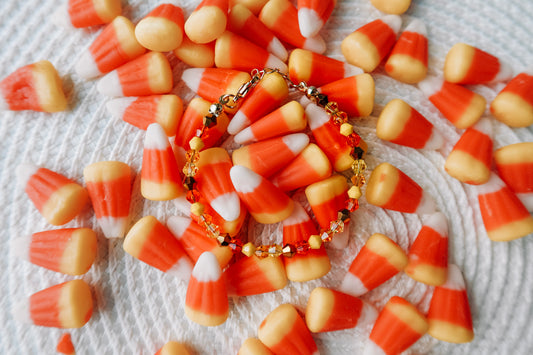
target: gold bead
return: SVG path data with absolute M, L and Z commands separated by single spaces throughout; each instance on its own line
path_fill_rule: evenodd
M 359 199 L 362 195 L 362 193 L 360 187 L 356 186 L 352 186 L 348 191 L 348 196 L 353 199 Z
M 320 248 L 322 244 L 322 240 L 319 235 L 311 235 L 308 240 L 309 245 L 311 249 L 318 249 Z
M 347 123 L 343 123 L 340 127 L 340 133 L 344 136 L 348 136 L 353 133 L 353 127 L 351 124 Z
M 199 216 L 203 215 L 205 210 L 205 206 L 201 203 L 200 202 L 196 202 L 191 205 L 191 213 L 197 216 Z
M 190 148 L 197 151 L 201 150 L 205 145 L 201 138 L 194 136 L 189 142 Z
M 244 245 L 243 244 L 242 250 L 241 252 L 245 255 L 249 257 L 250 257 L 253 255 L 254 255 L 256 248 L 253 243 L 249 242 Z

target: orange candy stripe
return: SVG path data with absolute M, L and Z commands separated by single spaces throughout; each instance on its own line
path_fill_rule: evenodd
M 419 149 L 424 148 L 426 143 L 431 136 L 433 129 L 433 125 L 423 116 L 419 112 L 412 107 L 410 116 L 406 122 L 400 134 L 394 139 L 390 140 L 390 142 L 402 145 L 407 145 L 414 148 Z
M 245 201 L 250 213 L 259 213 L 257 214 L 270 213 L 274 214 L 286 209 L 291 202 L 288 196 L 281 192 L 278 188 L 271 184 L 268 180 L 262 179 L 260 185 L 251 193 L 244 193 L 238 192 L 239 196 Z M 262 203 L 258 205 L 257 201 L 262 201 Z M 247 202 L 251 200 L 252 204 Z
M 470 67 L 461 82 L 466 83 L 478 83 L 489 82 L 493 80 L 495 76 L 499 73 L 501 65 L 498 58 L 486 52 L 474 47 L 474 55 L 471 62 Z
M 167 19 L 177 24 L 183 29 L 184 23 L 184 17 L 182 9 L 180 7 L 170 4 L 161 4 L 149 13 L 146 17 L 158 17 Z
M 73 27 L 78 28 L 82 28 L 91 26 L 103 23 L 94 6 L 94 0 L 68 0 L 68 13 Z M 88 2 L 90 2 L 92 6 L 88 6 Z
M 419 33 L 407 31 L 403 32 L 395 45 L 390 55 L 400 54 L 404 55 L 408 55 L 414 59 L 419 60 L 424 66 L 428 66 L 428 42 L 427 38 Z
M 429 319 L 438 320 L 452 323 L 469 329 L 473 328 L 472 320 L 470 312 L 464 312 L 461 310 L 470 310 L 470 307 L 466 291 L 464 290 L 455 290 L 442 287 L 436 287 L 432 297 L 431 303 L 439 306 L 437 307 L 430 307 L 427 317 Z
M 228 24 L 228 29 L 233 32 L 245 38 L 262 47 L 267 47 L 273 39 L 275 37 L 268 27 L 265 26 L 257 17 L 252 14 L 246 19 L 240 28 L 236 28 L 231 21 Z
M 62 175 L 45 168 L 39 168 L 36 173 L 31 176 L 26 185 L 25 191 L 36 207 L 40 212 L 52 194 L 64 186 L 75 182 L 67 178 Z
M 280 95 L 276 93 L 272 93 L 264 87 L 258 84 L 254 89 L 242 105 L 239 111 L 245 114 L 252 123 L 256 121 L 274 109 L 285 99 L 287 95 Z
M 373 43 L 378 51 L 380 58 L 383 59 L 389 53 L 391 49 L 394 45 L 396 41 L 396 34 L 389 25 L 382 21 L 383 20 L 378 19 L 367 24 L 359 28 L 357 31 L 358 32 L 367 36 L 369 40 Z
M 452 150 L 459 150 L 471 155 L 481 162 L 490 170 L 491 165 L 492 161 L 493 149 L 492 150 L 493 145 L 491 137 L 484 133 L 473 128 L 470 128 L 465 131 L 462 136 L 456 144 Z M 479 149 L 484 148 L 486 149 Z
M 533 183 L 531 180 L 533 176 L 533 161 L 528 163 L 519 163 L 509 164 L 505 163 L 501 164 L 497 164 L 497 169 L 499 175 L 515 193 L 522 193 L 533 192 Z
M 0 83 L 0 91 L 4 99 L 9 106 L 9 109 L 14 111 L 23 110 L 27 110 L 42 111 L 42 108 L 40 104 L 38 95 L 34 87 L 33 68 L 34 64 L 30 64 L 17 69 L 17 70 L 5 78 Z
M 188 285 L 185 303 L 190 308 L 197 311 L 214 316 L 219 315 L 224 315 L 228 312 L 229 306 L 227 301 L 227 297 L 217 297 L 221 293 L 225 293 L 226 289 L 223 278 L 221 278 L 215 281 L 203 282 L 198 281 L 195 277 L 191 277 Z M 206 302 L 206 300 L 210 300 L 214 302 Z
M 326 22 L 329 18 L 336 4 L 337 0 L 298 0 L 297 5 L 298 9 L 304 8 L 308 8 L 313 10 L 319 15 L 323 22 Z
M 205 68 L 202 75 L 199 86 L 197 90 L 197 94 L 208 101 L 217 101 L 220 97 L 228 92 L 229 87 L 237 78 L 243 74 L 243 72 L 233 69 L 217 68 Z
M 262 48 L 240 36 L 232 34 L 230 38 L 231 41 L 229 54 L 231 57 L 231 63 L 233 68 L 235 69 L 248 71 L 258 67 L 263 69 L 269 58 L 270 54 L 266 49 Z
M 287 5 L 284 11 L 278 14 L 278 17 L 272 24 L 269 28 L 274 32 L 279 39 L 296 47 L 303 48 L 307 39 L 301 35 L 298 22 L 298 11 L 294 5 L 287 0 Z
M 75 350 L 74 346 L 72 342 L 70 333 L 65 333 L 60 338 L 56 348 L 57 352 L 64 354 L 71 355 L 75 354 Z
M 294 82 L 306 81 L 308 85 L 321 86 L 344 78 L 345 72 L 344 62 L 313 52 L 306 51 L 311 57 L 311 61 L 308 65 L 309 67 L 306 72 L 310 73 L 310 77 L 305 79 L 298 76 L 295 66 L 289 65 L 289 77 Z
M 507 186 L 503 186 L 501 189 L 495 192 L 479 195 L 478 198 L 482 217 L 485 227 L 488 232 L 513 222 L 521 220 L 530 217 L 530 214 L 518 198 Z
M 164 225 L 157 221 L 146 237 L 143 245 L 138 255 L 138 259 L 164 272 L 170 269 L 177 261 L 183 257 L 187 257 L 183 248 L 179 242 Z
M 514 78 L 513 78 L 501 92 L 501 93 L 506 92 L 514 93 L 520 96 L 526 101 L 532 105 L 533 105 L 533 76 L 525 73 L 521 73 Z
M 48 269 L 60 272 L 61 263 L 63 256 L 62 252 L 52 256 L 49 252 L 44 256 L 41 250 L 45 248 L 49 251 L 50 249 L 46 246 L 52 244 L 58 252 L 60 251 L 64 251 L 70 240 L 72 235 L 79 228 L 68 228 L 66 229 L 62 229 L 51 231 L 46 231 L 35 233 L 32 236 L 29 252 L 29 261 L 34 264 L 44 267 Z
M 338 212 L 344 208 L 346 200 L 348 200 L 347 189 L 340 195 L 334 196 L 329 200 L 323 203 L 316 205 L 311 205 L 311 207 L 321 228 L 328 229 L 331 221 L 336 220 Z
M 346 137 L 341 134 L 338 127 L 330 121 L 328 121 L 321 126 L 314 129 L 312 133 L 321 149 L 322 149 L 336 170 L 337 170 L 337 162 L 342 156 L 351 155 L 352 147 L 348 145 Z
M 357 324 L 359 320 L 363 306 L 363 301 L 356 297 L 333 290 L 331 290 L 334 295 L 334 302 L 330 316 L 320 331 L 323 332 L 354 328 Z
M 210 201 L 221 195 L 226 193 L 235 192 L 235 189 L 230 179 L 229 172 L 232 166 L 231 160 L 203 165 L 199 168 L 200 170 L 196 178 L 198 185 L 198 190 L 202 192 L 207 200 Z
M 397 184 L 393 193 L 389 200 L 381 207 L 387 209 L 399 211 L 415 212 L 421 201 L 423 196 L 423 191 L 421 187 L 407 175 L 400 170 L 398 170 L 399 178 Z M 415 198 L 406 199 L 404 196 L 414 196 Z M 384 178 L 384 176 L 380 176 L 380 180 Z
M 117 68 L 132 59 L 124 50 L 119 42 L 119 38 L 116 33 L 115 27 L 112 22 L 110 25 L 106 26 L 99 36 L 94 41 L 89 48 L 89 50 L 100 72 L 105 73 Z
M 179 240 L 182 246 L 190 258 L 195 263 L 203 252 L 208 251 L 212 251 L 220 246 L 219 245 L 218 242 L 214 239 L 207 237 L 205 229 L 197 223 L 192 221 Z
M 122 66 L 116 69 L 124 96 L 137 96 L 139 92 L 145 92 L 149 93 L 152 92 L 150 84 L 149 72 L 148 70 L 151 56 L 143 56 L 134 61 L 130 61 L 126 67 Z M 137 73 L 132 77 L 131 73 Z
M 459 85 L 443 81 L 441 90 L 429 97 L 429 99 L 449 121 L 455 124 L 459 119 L 469 108 L 475 96 L 475 93 Z
M 364 245 L 349 268 L 349 272 L 359 278 L 366 288 L 366 289 L 371 290 L 375 288 L 399 273 L 399 270 L 384 257 L 374 252 Z
M 323 174 L 318 173 L 308 160 L 304 156 L 300 154 L 284 168 L 274 175 L 272 179 L 281 190 L 286 191 L 290 191 L 300 187 L 306 186 L 324 179 L 331 175 L 331 167 Z
M 448 262 L 448 238 L 444 237 L 432 228 L 428 226 L 423 226 L 414 242 L 413 243 L 409 251 L 409 268 L 412 269 L 416 268 L 419 264 L 428 264 L 437 267 L 447 268 Z
M 238 296 L 246 296 L 266 293 L 274 291 L 280 288 L 272 283 L 271 279 L 265 274 L 265 270 L 260 266 L 261 260 L 255 256 L 248 257 L 243 257 L 234 263 L 226 270 L 225 275 L 228 287 L 228 294 Z
M 34 324 L 50 327 L 62 328 L 60 317 L 59 319 L 60 311 L 58 301 L 60 297 L 63 285 L 64 284 L 59 284 L 33 294 L 30 298 L 30 312 L 31 318 Z
M 130 189 L 131 179 L 129 175 L 112 180 L 100 182 L 87 182 L 87 188 L 90 193 L 91 199 L 93 199 L 93 207 L 97 218 L 108 216 L 115 217 L 127 217 L 129 214 L 130 203 L 129 199 L 125 199 L 123 198 L 130 195 Z M 100 203 L 100 202 L 110 198 L 110 196 L 120 196 L 119 202 L 115 204 L 105 203 Z
M 340 108 L 350 116 L 361 116 L 358 105 L 359 93 L 357 90 L 357 76 L 353 76 L 338 80 L 320 87 L 320 92 L 328 96 L 329 101 L 336 101 Z
M 178 166 L 175 160 L 174 154 L 170 146 L 165 149 L 167 150 L 149 149 L 144 149 L 143 156 L 143 167 L 141 170 L 141 178 L 147 180 L 159 183 L 167 182 L 167 181 L 179 183 L 181 179 Z

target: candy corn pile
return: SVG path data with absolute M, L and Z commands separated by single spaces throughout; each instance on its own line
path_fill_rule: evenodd
M 533 154 L 532 90 L 519 93 L 533 75 L 533 5 L 520 1 L 398 1 L 399 8 L 386 7 L 395 2 L 374 0 L 337 1 L 328 19 L 301 14 L 300 27 L 286 19 L 277 20 L 296 0 L 243 1 L 230 12 L 198 7 L 200 0 L 177 0 L 170 6 L 154 0 L 126 0 L 79 16 L 84 0 L 67 10 L 66 1 L 0 1 L 0 109 L 0 198 L 3 202 L 0 269 L 2 287 L 0 353 L 126 354 L 139 353 L 255 354 L 259 353 L 392 354 L 406 350 L 405 354 L 529 354 L 533 348 L 531 285 L 533 281 L 531 195 L 531 171 L 523 173 Z M 349 119 L 331 140 L 321 133 L 330 117 L 318 102 L 312 103 L 278 73 L 266 73 L 236 109 L 226 109 L 198 140 L 197 128 L 184 123 L 217 111 L 211 104 L 249 80 L 265 67 L 276 67 L 296 84 L 304 80 L 330 99 Z M 346 182 L 352 162 L 349 139 L 357 149 L 366 150 L 366 185 L 352 189 Z M 241 73 L 211 82 L 212 94 L 205 89 L 210 66 L 241 69 Z M 221 247 L 205 231 L 216 213 L 218 226 L 228 232 Z M 266 27 L 254 33 L 248 23 L 254 12 Z M 323 245 L 321 230 L 340 230 L 345 229 Z M 324 189 L 336 207 L 323 213 Z M 349 196 L 353 212 L 337 217 Z M 121 48 L 108 58 L 106 53 L 119 37 Z M 253 98 L 260 88 L 270 96 L 270 102 Z M 241 245 L 232 237 L 240 227 L 246 235 Z M 424 47 L 427 37 L 429 57 L 410 50 Z M 312 174 L 298 175 L 308 164 L 316 167 Z M 358 101 L 342 99 L 356 88 Z M 286 125 L 282 139 L 270 130 Z M 307 260 L 289 257 L 304 249 Z M 157 111 L 152 121 L 146 122 L 147 110 Z M 196 186 L 202 195 L 199 203 L 195 202 Z M 205 220 L 202 227 L 188 217 Z M 303 229 L 306 243 L 296 236 Z M 234 248 L 239 261 L 232 262 Z M 159 172 L 168 180 L 160 183 Z

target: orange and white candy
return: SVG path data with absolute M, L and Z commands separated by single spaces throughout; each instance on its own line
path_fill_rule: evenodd
M 165 3 L 158 6 L 144 17 L 135 27 L 135 35 L 140 44 L 151 51 L 165 52 L 171 51 L 179 47 L 182 41 L 183 37 L 184 18 L 183 11 L 180 7 L 169 3 Z
M 55 225 L 62 225 L 72 220 L 80 213 L 87 203 L 89 198 L 87 190 L 72 180 L 60 174 L 45 168 L 41 168 L 31 163 L 21 164 L 17 169 L 17 174 L 19 182 L 24 188 L 28 196 L 42 216 L 46 219 L 48 223 Z
M 233 151 L 232 158 L 234 165 L 240 165 L 248 168 L 260 175 L 267 178 L 274 174 L 293 160 L 309 143 L 309 137 L 304 133 L 295 133 L 288 135 L 269 139 L 244 146 Z
M 487 182 L 490 178 L 493 152 L 492 129 L 491 121 L 487 118 L 483 118 L 474 125 L 466 129 L 457 142 L 448 156 L 445 163 L 444 167 L 447 173 L 458 180 L 468 184 L 479 185 Z
M 21 67 L 0 81 L 0 110 L 9 110 L 13 111 L 30 110 L 44 112 L 57 112 L 66 110 L 67 106 L 67 100 L 63 91 L 62 82 L 56 69 L 49 61 L 44 60 Z
M 199 68 L 209 68 L 215 66 L 215 41 L 203 44 L 192 42 L 184 33 L 183 37 L 182 42 L 178 48 L 176 48 L 173 52 L 177 58 L 186 64 L 192 67 Z
M 258 333 L 258 337 L 273 353 L 281 355 L 292 355 L 296 354 L 307 355 L 314 355 L 318 354 L 317 347 L 305 323 L 294 306 L 290 304 L 282 304 L 275 309 L 264 319 L 259 328 Z
M 424 94 L 446 118 L 456 127 L 460 129 L 464 129 L 469 127 L 476 123 L 481 117 L 485 110 L 486 106 L 486 101 L 484 97 L 462 86 L 444 81 L 440 78 L 432 76 L 427 76 L 424 80 L 418 83 L 418 87 Z
M 207 43 L 215 40 L 223 34 L 226 29 L 228 8 L 228 0 L 203 0 L 190 15 L 185 22 L 184 28 L 185 32 L 190 40 L 196 43 Z
M 428 323 L 425 317 L 410 303 L 401 297 L 393 296 L 387 303 L 378 316 L 362 354 L 367 355 L 394 355 L 399 354 L 406 350 L 427 332 L 428 328 Z
M 496 57 L 476 47 L 463 43 L 456 43 L 449 51 L 446 56 L 444 66 L 444 79 L 449 82 L 460 84 L 482 84 L 510 80 L 513 76 L 513 71 L 511 67 Z
M 375 82 L 371 75 L 365 73 L 363 74 L 351 76 L 328 83 L 318 88 L 318 91 L 323 94 L 327 95 L 329 101 L 333 101 L 337 103 L 342 110 L 348 114 L 348 116 L 365 117 L 370 115 L 374 107 L 375 87 Z
M 395 15 L 388 15 L 373 21 L 361 27 L 343 39 L 341 43 L 341 50 L 347 62 L 353 65 L 361 68 L 366 72 L 372 72 L 390 52 L 396 42 L 396 38 L 402 23 L 401 17 Z
M 316 35 L 328 20 L 336 5 L 337 0 L 297 0 L 298 14 L 298 21 L 300 32 L 304 37 L 308 38 Z
M 371 0 L 372 5 L 382 12 L 389 14 L 400 15 L 407 11 L 411 3 L 411 0 Z
M 79 76 L 86 79 L 94 78 L 103 75 L 144 54 L 147 50 L 136 40 L 134 26 L 130 20 L 122 16 L 117 16 L 94 40 L 90 47 L 82 53 L 75 65 L 74 69 Z
M 56 351 L 59 353 L 67 355 L 75 355 L 75 349 L 73 344 L 72 341 L 70 333 L 64 333 L 60 338 L 56 347 Z
M 415 280 L 430 285 L 436 286 L 441 285 L 446 281 L 448 264 L 448 226 L 446 216 L 440 212 L 436 212 L 435 214 L 431 215 L 423 225 L 416 238 L 409 250 L 408 257 L 409 261 L 404 271 L 408 275 Z
M 259 15 L 259 19 L 281 40 L 295 47 L 304 49 L 321 54 L 325 52 L 326 46 L 324 39 L 319 34 L 305 38 L 300 32 L 298 17 L 298 9 L 288 0 L 269 0 L 262 9 Z
M 287 277 L 282 259 L 269 257 L 265 258 L 260 258 L 254 255 L 247 257 L 243 257 L 230 265 L 225 272 L 228 294 L 231 296 L 245 296 L 261 294 L 275 291 L 284 288 L 287 284 Z
M 403 172 L 389 163 L 381 163 L 372 172 L 367 184 L 366 191 L 366 198 L 368 202 L 376 206 L 391 210 L 407 213 L 428 214 L 433 214 L 436 210 L 436 204 L 432 197 L 426 192 L 413 180 Z
M 290 80 L 296 83 L 305 82 L 309 85 L 321 86 L 346 77 L 363 74 L 363 69 L 338 60 L 307 50 L 297 48 L 290 53 L 288 67 Z
M 488 237 L 494 241 L 509 241 L 523 237 L 533 232 L 533 218 L 526 208 L 514 193 L 497 175 L 493 173 L 488 182 L 482 185 L 477 185 L 478 199 L 481 214 Z
M 173 79 L 171 67 L 166 56 L 158 52 L 150 52 L 123 65 L 107 74 L 99 80 L 97 87 L 98 91 L 104 95 L 116 97 L 123 96 L 144 96 L 158 94 L 165 94 L 171 92 L 173 85 Z
M 322 287 L 316 287 L 311 293 L 309 297 L 305 313 L 305 321 L 310 331 L 315 333 L 332 331 L 346 329 L 373 324 L 377 317 L 378 313 L 374 306 L 355 297 L 338 291 Z
M 165 226 L 153 216 L 145 216 L 136 222 L 125 237 L 123 245 L 123 249 L 133 257 L 165 273 L 176 276 L 183 280 L 188 280 L 190 276 L 193 266 L 185 251 L 179 242 Z
M 385 64 L 385 71 L 393 78 L 399 81 L 410 84 L 418 83 L 426 77 L 428 68 L 428 47 L 427 32 L 425 24 L 421 21 L 414 18 L 401 34 L 391 52 Z
M 505 146 L 499 149 L 494 152 L 494 158 L 498 173 L 501 178 L 517 196 L 522 202 L 527 209 L 531 212 L 533 211 L 533 142 L 524 142 Z
M 52 17 L 54 23 L 57 25 L 68 28 L 82 28 L 109 23 L 122 13 L 121 0 L 68 0 L 65 4 L 59 7 Z
M 221 269 L 216 257 L 211 252 L 204 252 L 197 261 L 192 272 L 190 280 L 187 289 L 185 304 L 185 314 L 191 321 L 204 326 L 216 326 L 225 322 L 229 313 L 229 309 L 228 298 L 225 281 L 223 277 Z
M 15 305 L 13 309 L 13 317 L 21 322 L 40 326 L 60 328 L 79 328 L 86 324 L 91 318 L 93 311 L 93 301 L 91 291 L 89 285 L 84 281 L 80 279 L 75 279 L 39 291 Z
M 259 339 L 255 338 L 247 338 L 242 344 L 238 351 L 237 355 L 274 355 Z
M 375 233 L 368 239 L 351 264 L 339 288 L 340 291 L 356 297 L 360 296 L 384 283 L 400 272 L 403 271 L 408 262 L 407 256 L 401 248 L 393 241 L 383 234 Z
M 154 354 L 155 355 L 190 355 L 190 353 L 185 344 L 179 342 L 173 341 L 169 341 Z
M 167 95 L 154 95 L 138 97 L 132 97 L 118 98 L 110 100 L 106 103 L 106 108 L 113 116 L 141 129 L 146 130 L 149 125 L 153 123 L 157 123 L 161 125 L 169 137 L 176 135 L 177 127 L 183 114 L 183 103 L 180 97 L 170 94 Z
M 376 127 L 376 133 L 379 138 L 393 143 L 418 149 L 440 149 L 444 143 L 444 138 L 439 132 L 426 118 L 404 101 L 400 99 L 393 99 L 385 106 L 378 119 Z
M 248 211 L 257 222 L 265 224 L 270 224 L 279 222 L 290 216 L 294 208 L 294 203 L 287 195 L 265 178 L 244 166 L 234 165 L 230 171 L 231 180 L 239 196 L 246 206 Z
M 229 0 L 230 7 L 232 7 L 238 4 L 241 4 L 248 8 L 253 14 L 257 16 L 260 12 L 262 8 L 268 1 L 269 0 Z
M 437 339 L 448 342 L 455 343 L 466 343 L 472 341 L 474 337 L 474 333 L 469 302 L 464 279 L 460 270 L 456 265 L 450 264 L 448 268 L 447 278 L 446 282 L 442 285 L 435 287 L 428 311 L 427 318 L 429 325 L 428 334 Z
M 131 195 L 131 187 L 133 179 L 133 174 L 130 167 L 125 163 L 117 161 L 101 161 L 85 167 L 83 173 L 89 194 L 97 220 L 106 238 L 121 238 L 125 235 L 129 222 L 129 214 Z
M 519 74 L 515 77 L 503 88 L 490 105 L 490 111 L 498 120 L 511 127 L 526 127 L 533 124 L 533 67 Z
M 97 243 L 96 233 L 92 230 L 88 228 L 68 228 L 64 229 L 52 230 L 34 233 L 30 236 L 17 238 L 13 240 L 11 246 L 17 256 L 34 264 L 55 271 L 70 275 L 81 275 L 87 272 L 92 265 L 96 257 Z

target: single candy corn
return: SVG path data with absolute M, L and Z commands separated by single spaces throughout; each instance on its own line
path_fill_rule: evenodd
M 253 255 L 249 257 L 243 257 L 229 266 L 225 273 L 226 280 L 227 284 L 228 294 L 232 296 L 245 296 L 261 294 L 275 291 L 284 288 L 287 283 L 287 277 L 283 263 L 282 258 L 260 258 Z
M 85 168 L 83 172 L 89 194 L 97 220 L 106 238 L 121 238 L 125 235 L 129 222 L 129 214 L 131 195 L 131 188 L 133 177 L 131 169 L 127 164 L 117 161 L 102 161 L 90 165 Z
M 262 176 L 243 166 L 236 165 L 231 168 L 230 172 L 231 180 L 239 196 L 246 206 L 251 215 L 257 222 L 265 224 L 270 224 L 279 222 L 289 217 L 294 208 L 294 203 L 289 197 Z
M 295 253 L 292 257 L 285 257 L 284 261 L 288 279 L 292 281 L 301 282 L 305 282 L 319 278 L 327 274 L 331 268 L 330 260 L 323 246 L 318 249 L 309 249 L 305 255 Z M 296 247 L 303 242 L 308 240 L 310 236 L 318 234 L 314 223 L 300 203 L 294 201 L 295 207 L 293 213 L 286 219 L 282 222 L 283 228 L 283 241 L 284 245 L 292 245 Z
M 418 19 L 414 19 L 404 30 L 393 48 L 385 64 L 385 71 L 393 78 L 399 81 L 410 84 L 414 84 L 419 82 L 425 78 L 427 74 L 428 64 L 428 47 L 427 32 L 425 24 Z
M 446 118 L 456 127 L 460 129 L 468 128 L 477 122 L 485 111 L 486 101 L 484 97 L 467 89 L 459 85 L 447 82 L 439 78 L 432 76 L 427 77 L 417 85 L 424 94 Z
M 179 7 L 169 3 L 165 3 L 158 6 L 142 19 L 135 27 L 135 35 L 140 44 L 151 51 L 165 52 L 171 51 L 180 46 L 183 38 L 184 19 L 183 10 Z
M 239 110 L 235 114 L 228 126 L 228 133 L 232 134 L 236 134 L 249 125 L 275 109 L 288 97 L 288 87 L 284 78 L 278 73 L 270 73 L 265 76 L 255 87 L 249 94 Z
M 328 0 L 324 1 L 312 0 L 297 0 L 298 14 L 298 21 L 300 32 L 304 37 L 308 38 L 317 34 L 329 18 L 336 4 L 337 0 Z
M 533 124 L 533 68 L 519 74 L 515 77 L 503 88 L 490 105 L 491 113 L 500 121 L 511 127 L 526 127 Z
M 271 182 L 283 191 L 291 191 L 323 180 L 329 177 L 332 172 L 332 168 L 327 156 L 316 144 L 310 143 L 300 154 L 285 167 L 271 177 Z
M 414 306 L 404 299 L 394 295 L 387 303 L 378 316 L 368 340 L 363 353 L 364 355 L 383 354 L 392 355 L 399 354 L 406 350 L 428 331 L 428 323 L 426 319 Z
M 13 312 L 13 317 L 18 320 L 25 323 L 48 327 L 63 328 L 79 328 L 86 324 L 92 316 L 93 308 L 93 302 L 90 287 L 86 282 L 80 279 L 75 279 L 45 289 L 35 293 L 26 299 L 15 305 Z
M 493 173 L 487 183 L 477 186 L 478 196 L 478 200 L 482 218 L 489 238 L 494 241 L 508 241 L 520 238 L 533 232 L 533 218 L 525 207 L 518 198 L 497 175 Z
M 181 343 L 174 341 L 169 341 L 153 355 L 190 355 L 190 353 L 187 348 L 183 343 Z
M 225 322 L 229 313 L 228 297 L 225 283 L 220 266 L 215 256 L 209 252 L 204 252 L 199 258 L 195 265 L 188 285 L 185 302 L 185 313 L 190 320 L 204 326 L 216 326 Z
M 371 0 L 372 5 L 382 12 L 390 14 L 400 15 L 407 11 L 411 3 L 411 0 Z
M 191 41 L 198 43 L 208 43 L 220 37 L 224 33 L 227 24 L 228 0 L 203 0 L 186 20 L 184 28 L 186 34 Z
M 293 160 L 309 143 L 309 137 L 304 133 L 297 133 L 275 138 L 274 138 L 244 146 L 233 151 L 232 158 L 234 165 L 239 165 L 247 167 L 263 177 L 269 177 Z
M 45 168 L 40 168 L 30 163 L 20 165 L 17 170 L 18 179 L 25 190 L 28 196 L 40 213 L 50 224 L 57 225 L 62 225 L 72 220 L 80 213 L 87 203 L 89 198 L 87 190 L 75 182 L 58 173 Z
M 330 228 L 330 222 L 336 220 L 338 212 L 345 208 L 345 203 L 348 198 L 347 192 L 348 190 L 348 185 L 343 175 L 334 175 L 326 179 L 309 185 L 305 190 L 305 194 L 310 205 L 321 228 L 326 229 Z
M 447 53 L 444 65 L 444 79 L 449 82 L 460 84 L 482 84 L 501 81 L 506 81 L 512 78 L 513 74 L 512 68 L 494 56 L 477 48 L 464 43 L 457 43 Z
M 238 4 L 241 4 L 248 8 L 254 15 L 258 15 L 260 12 L 262 8 L 268 1 L 269 0 L 229 0 L 230 7 L 233 7 Z
M 382 163 L 375 168 L 368 181 L 366 189 L 366 198 L 368 202 L 376 206 L 396 211 L 407 213 L 430 214 L 436 212 L 436 206 L 434 201 L 429 194 L 422 189 L 417 183 L 399 169 L 388 163 Z
M 402 21 L 400 17 L 396 15 L 388 15 L 373 21 L 361 27 L 342 40 L 341 45 L 341 50 L 347 62 L 361 68 L 366 72 L 372 72 L 390 52 L 396 42 L 396 37 L 401 26 Z
M 145 198 L 156 201 L 169 200 L 176 198 L 183 194 L 184 189 L 181 183 L 181 179 L 177 162 L 165 132 L 159 124 L 155 123 L 148 126 L 145 139 L 141 172 L 141 193 Z
M 259 339 L 255 338 L 247 338 L 242 344 L 237 354 L 238 355 L 274 355 Z
M 295 47 L 304 49 L 321 54 L 325 52 L 326 46 L 324 39 L 318 35 L 311 36 L 307 38 L 301 35 L 298 20 L 298 9 L 288 0 L 269 0 L 262 9 L 259 15 L 259 19 L 281 40 Z
M 444 139 L 435 127 L 423 116 L 416 110 L 400 99 L 392 99 L 384 108 L 378 119 L 376 127 L 376 133 L 379 138 L 393 143 L 418 149 L 440 149 L 444 143 Z
M 113 99 L 107 102 L 106 108 L 113 116 L 141 129 L 146 130 L 149 125 L 153 123 L 157 123 L 161 125 L 165 131 L 166 135 L 170 137 L 176 134 L 177 127 L 183 114 L 183 103 L 180 97 L 171 94 L 167 95 L 155 95 L 139 97 L 130 97 Z
M 140 56 L 146 52 L 145 48 L 137 41 L 134 31 L 134 26 L 130 20 L 122 16 L 118 16 L 97 36 L 89 48 L 82 53 L 75 65 L 75 70 L 77 74 L 83 78 L 88 79 L 103 75 Z
M 522 202 L 527 209 L 531 212 L 533 211 L 533 142 L 526 142 L 509 145 L 501 148 L 494 152 L 494 158 L 498 173 L 501 178 L 517 196 Z
M 215 66 L 215 41 L 203 44 L 192 42 L 189 38 L 184 35 L 182 42 L 178 48 L 173 51 L 176 57 L 186 64 L 192 67 L 199 68 L 207 68 Z
M 474 337 L 473 327 L 470 308 L 464 279 L 460 270 L 456 265 L 450 264 L 448 268 L 447 279 L 445 284 L 436 287 L 433 293 L 427 317 L 429 325 L 428 334 L 437 339 L 448 342 L 455 343 L 464 343 L 472 341 Z
M 289 77 L 293 82 L 298 83 L 302 81 L 307 83 L 308 85 L 321 86 L 346 77 L 362 74 L 363 70 L 357 67 L 323 55 L 306 50 L 297 48 L 290 53 L 289 60 Z
M 408 257 L 409 261 L 404 271 L 408 275 L 415 280 L 426 284 L 435 286 L 442 285 L 446 280 L 448 261 L 448 226 L 446 216 L 440 212 L 436 212 L 435 214 L 431 215 L 423 225 L 416 238 L 409 250 Z
M 375 88 L 375 82 L 371 75 L 365 73 L 365 74 L 356 75 L 334 81 L 322 86 L 318 89 L 320 93 L 327 95 L 329 101 L 333 101 L 337 103 L 342 111 L 346 112 L 350 116 L 362 117 L 369 116 L 372 112 L 374 106 Z
M 67 355 L 75 355 L 75 350 L 74 346 L 72 342 L 70 333 L 64 333 L 60 338 L 56 347 L 56 351 L 59 353 Z
M 275 36 L 269 28 L 264 24 L 245 6 L 241 4 L 237 4 L 231 8 L 228 21 L 228 30 L 236 34 L 245 38 L 261 47 L 266 48 L 271 53 L 283 61 L 286 61 L 288 57 L 288 53 L 286 49 L 279 39 Z
M 264 319 L 259 328 L 258 333 L 259 338 L 273 353 L 281 355 L 291 355 L 296 354 L 307 355 L 318 354 L 317 347 L 304 321 L 300 316 L 294 306 L 290 304 L 282 304 L 275 309 Z
M 96 256 L 97 242 L 96 233 L 92 230 L 88 228 L 69 228 L 65 229 L 52 230 L 34 233 L 30 236 L 17 238 L 12 241 L 12 249 L 16 255 L 36 265 L 41 266 L 54 271 L 70 275 L 81 275 L 87 272 L 93 264 Z
M 150 52 L 125 64 L 109 73 L 98 81 L 97 87 L 98 91 L 103 94 L 109 96 L 144 96 L 156 94 L 165 94 L 170 92 L 173 86 L 172 71 L 167 58 L 162 54 L 158 52 Z
M 83 28 L 102 24 L 109 23 L 114 19 L 121 14 L 122 9 L 120 0 L 68 0 L 65 4 L 58 9 L 52 18 L 55 23 L 60 26 L 65 27 Z
M 393 241 L 384 235 L 379 233 L 375 233 L 370 237 L 354 259 L 345 276 L 339 289 L 342 292 L 356 297 L 360 296 L 377 287 L 400 272 L 403 271 L 408 262 L 407 256 L 401 248 Z
M 444 167 L 447 173 L 462 182 L 475 185 L 486 183 L 490 179 L 493 152 L 492 129 L 491 121 L 487 118 L 483 118 L 471 127 L 467 128 L 453 148 L 446 160 Z
M 67 100 L 64 94 L 62 86 L 62 82 L 55 68 L 49 61 L 44 60 L 21 67 L 0 81 L 0 110 L 10 110 L 14 111 L 29 110 L 45 112 L 57 112 L 66 110 L 67 106 Z
M 350 329 L 359 326 L 365 326 L 374 323 L 378 315 L 377 311 L 372 305 L 361 300 L 353 296 L 334 290 L 322 287 L 317 287 L 310 294 L 305 314 L 305 320 L 308 327 L 311 332 L 326 332 L 345 329 Z
M 188 256 L 179 242 L 166 227 L 153 216 L 145 216 L 135 223 L 126 236 L 123 245 L 123 249 L 130 255 L 139 260 L 168 274 L 174 275 L 183 280 L 188 280 L 193 266 Z

